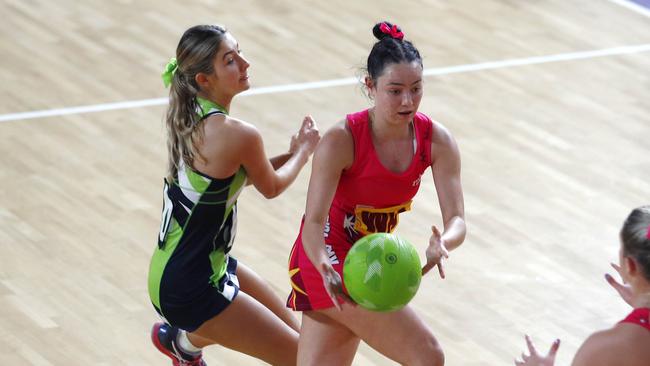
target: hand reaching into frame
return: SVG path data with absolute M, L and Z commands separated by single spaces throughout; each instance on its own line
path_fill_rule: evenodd
M 605 278 L 608 283 L 616 290 L 624 301 L 631 306 L 633 306 L 632 301 L 633 296 L 631 287 L 623 282 L 624 283 L 620 283 L 614 278 L 609 274 L 605 274 Z M 611 265 L 617 272 L 622 279 L 623 277 L 621 273 L 621 268 L 618 264 L 610 263 Z
M 560 340 L 556 339 L 553 343 L 547 355 L 543 356 L 539 355 L 530 337 L 526 334 L 525 338 L 527 345 L 528 350 L 530 354 L 528 355 L 522 352 L 521 359 L 522 357 L 522 361 L 516 360 L 514 362 L 516 366 L 553 366 L 555 361 L 556 354 L 559 348 L 560 344 Z

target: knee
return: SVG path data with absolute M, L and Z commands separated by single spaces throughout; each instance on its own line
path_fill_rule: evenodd
M 430 359 L 425 363 L 429 365 L 443 366 L 445 362 L 445 358 L 444 353 L 441 346 L 436 341 L 435 345 L 431 345 L 430 355 Z
M 430 338 L 421 340 L 410 361 L 408 365 L 418 366 L 422 365 L 435 366 L 443 366 L 445 360 L 444 353 L 441 346 L 432 335 Z

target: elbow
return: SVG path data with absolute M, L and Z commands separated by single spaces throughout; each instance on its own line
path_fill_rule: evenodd
M 274 191 L 270 191 L 268 192 L 262 192 L 263 196 L 267 199 L 271 199 L 276 197 L 281 193 L 279 192 Z
M 467 232 L 467 228 L 466 223 L 464 217 L 460 216 L 454 216 L 449 222 L 446 226 L 446 230 L 448 228 L 457 234 L 453 235 L 455 236 L 458 244 L 456 245 L 461 245 L 465 241 Z
M 277 176 L 273 179 L 268 181 L 264 184 L 257 187 L 258 190 L 265 198 L 270 199 L 274 198 L 280 195 L 288 186 L 290 182 L 280 176 Z
M 458 217 L 459 223 L 460 228 L 461 226 L 461 244 L 465 240 L 467 232 L 467 227 L 465 219 L 461 217 Z
M 459 215 L 455 215 L 447 219 L 444 223 L 445 227 L 458 226 L 465 227 L 465 221 L 464 216 Z
M 271 199 L 276 197 L 280 195 L 283 191 L 279 186 L 275 185 L 264 191 L 261 191 L 262 195 L 267 199 Z
M 283 191 L 280 189 L 280 185 L 276 182 L 272 180 L 262 180 L 258 181 L 252 181 L 257 191 L 267 199 L 271 199 L 276 197 Z

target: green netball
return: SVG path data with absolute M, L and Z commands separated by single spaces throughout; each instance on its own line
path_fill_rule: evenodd
M 360 239 L 352 246 L 345 260 L 343 270 L 343 280 L 350 297 L 359 305 L 369 310 L 378 311 L 393 311 L 402 308 L 416 295 L 421 279 L 421 265 L 417 251 L 410 243 L 396 235 L 385 233 L 374 233 Z

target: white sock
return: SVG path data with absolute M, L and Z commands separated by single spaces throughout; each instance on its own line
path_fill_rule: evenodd
M 196 347 L 192 344 L 187 336 L 187 332 L 181 329 L 180 328 L 177 337 L 177 342 L 181 349 L 186 352 L 192 354 L 197 354 L 201 352 L 201 348 Z

